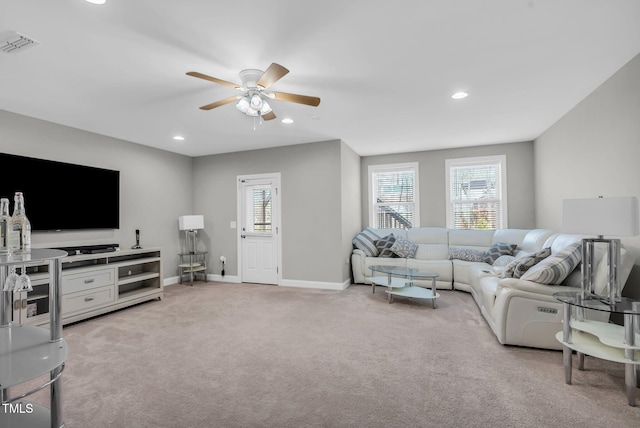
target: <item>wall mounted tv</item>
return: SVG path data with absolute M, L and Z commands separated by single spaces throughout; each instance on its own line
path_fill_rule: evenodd
M 33 231 L 54 231 L 96 229 L 119 229 L 119 171 L 0 153 L 0 197 L 9 198 L 12 215 L 14 207 L 14 193 L 18 191 L 24 193 L 26 213 Z

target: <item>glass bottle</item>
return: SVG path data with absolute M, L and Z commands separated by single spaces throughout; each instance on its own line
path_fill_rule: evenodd
M 24 197 L 21 192 L 16 192 L 14 198 L 14 212 L 10 219 L 8 226 L 8 244 L 10 252 L 16 254 L 23 254 L 30 253 L 31 247 L 31 225 L 26 215 Z
M 8 224 L 10 219 L 9 210 L 9 198 L 1 198 L 0 201 L 0 254 L 9 252 L 8 245 L 8 239 L 7 235 L 8 229 Z

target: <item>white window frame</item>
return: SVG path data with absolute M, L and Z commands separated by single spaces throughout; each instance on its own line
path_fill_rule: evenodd
M 412 227 L 419 227 L 420 223 L 420 205 L 419 201 L 420 197 L 419 186 L 419 162 L 409 162 L 407 163 L 384 164 L 378 165 L 368 165 L 368 178 L 369 214 L 369 226 L 373 228 L 377 228 L 376 221 L 376 199 L 374 181 L 374 174 L 382 172 L 391 172 L 405 170 L 412 170 L 414 175 L 414 181 L 413 185 L 414 191 L 414 199 L 413 203 L 414 213 L 414 219 Z
M 499 198 L 500 204 L 500 220 L 495 229 L 501 229 L 508 228 L 508 224 L 507 177 L 506 155 L 494 155 L 496 156 L 473 157 L 467 158 L 449 159 L 445 159 L 446 188 L 446 220 L 448 228 L 455 228 L 454 219 L 452 213 L 452 205 L 456 201 L 452 201 L 451 182 L 451 172 L 452 168 L 461 167 L 493 165 L 499 165 L 500 194 Z

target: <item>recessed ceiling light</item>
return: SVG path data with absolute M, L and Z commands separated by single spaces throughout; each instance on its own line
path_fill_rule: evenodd
M 294 122 L 293 119 L 289 118 L 285 118 L 281 120 L 281 122 L 286 124 L 290 124 Z
M 183 136 L 177 135 L 173 137 L 173 139 L 179 141 L 183 141 L 185 138 Z
M 107 1 L 105 0 L 85 0 L 88 2 L 94 4 L 103 4 Z
M 469 94 L 465 92 L 461 91 L 462 92 L 457 92 L 452 95 L 451 97 L 454 99 L 461 99 L 466 98 Z

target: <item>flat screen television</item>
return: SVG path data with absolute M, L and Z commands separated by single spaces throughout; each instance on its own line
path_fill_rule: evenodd
M 119 229 L 119 205 L 120 171 L 0 153 L 0 197 L 7 197 L 10 202 L 10 215 L 14 210 L 14 192 L 22 192 L 24 196 L 26 213 L 31 223 L 32 231 L 56 231 L 94 229 Z

